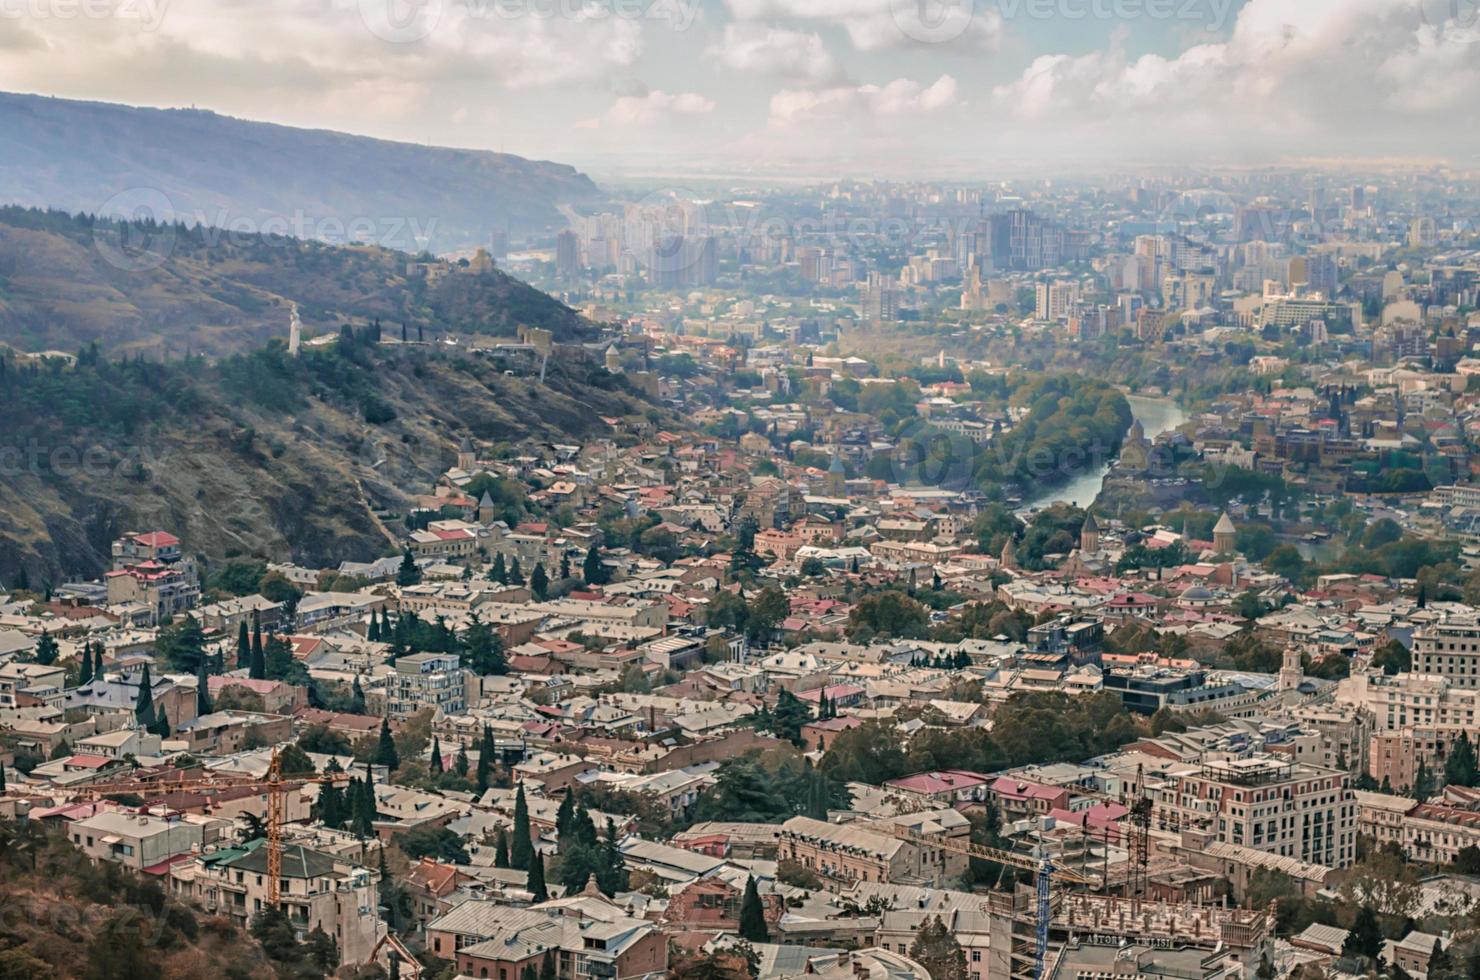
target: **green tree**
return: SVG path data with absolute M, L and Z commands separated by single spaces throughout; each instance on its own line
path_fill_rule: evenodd
M 790 603 L 783 591 L 775 587 L 766 587 L 756 594 L 749 606 L 745 627 L 748 636 L 754 641 L 764 639 L 777 629 L 790 612 Z
M 1452 744 L 1445 766 L 1445 780 L 1447 784 L 1463 787 L 1474 787 L 1477 783 L 1477 763 L 1475 750 L 1467 734 L 1462 731 Z
M 250 665 L 250 653 L 251 647 L 246 619 L 244 617 L 239 624 L 236 654 L 236 669 L 247 669 Z
M 494 866 L 498 868 L 509 868 L 508 838 L 504 829 L 500 826 L 495 837 L 495 847 Z
M 1343 946 L 1343 954 L 1361 956 L 1375 959 L 1382 949 L 1383 937 L 1376 913 L 1370 905 L 1361 905 Z
M 495 628 L 483 622 L 474 614 L 471 623 L 464 632 L 462 638 L 465 665 L 479 675 L 504 675 L 509 671 L 501 636 Z
M 59 647 L 55 639 L 48 633 L 42 633 L 36 645 L 34 656 L 35 662 L 42 665 L 49 666 L 55 663 L 59 654 Z
M 413 859 L 428 857 L 446 863 L 468 865 L 470 858 L 465 848 L 463 840 L 457 833 L 445 827 L 419 827 L 395 835 L 396 843 L 406 855 Z
M 543 564 L 538 562 L 530 576 L 529 585 L 531 590 L 536 599 L 543 602 L 548 598 L 549 588 L 549 580 Z
M 135 709 L 136 720 L 142 725 L 147 725 L 154 719 L 154 710 L 152 696 L 152 683 L 149 664 L 145 663 L 139 676 L 138 691 L 136 698 Z
M 529 869 L 526 888 L 531 894 L 533 903 L 541 903 L 549 899 L 545 881 L 545 859 L 542 852 L 538 850 L 533 850 L 529 859 Z
M 916 937 L 910 948 L 909 956 L 923 966 L 932 980 L 968 980 L 967 967 L 964 951 L 938 915 L 923 924 L 917 932 Z
M 396 581 L 398 585 L 404 587 L 419 584 L 422 578 L 422 574 L 409 549 L 405 549 L 397 572 Z
M 588 550 L 583 563 L 583 578 L 587 585 L 599 585 L 606 584 L 609 580 L 609 571 L 603 561 L 601 553 L 597 545 L 593 542 Z
M 512 837 L 510 848 L 510 867 L 527 871 L 533 851 L 532 844 L 529 811 L 522 783 L 516 791 Z
M 212 704 L 209 692 L 209 685 L 206 670 L 206 662 L 203 657 L 199 663 L 196 679 L 196 708 L 197 718 L 212 713 Z
M 797 745 L 801 745 L 801 727 L 813 719 L 811 709 L 788 690 L 782 688 L 770 717 L 770 731 L 778 737 Z
M 389 728 L 388 717 L 383 717 L 376 748 L 371 760 L 376 764 L 385 766 L 389 772 L 399 768 L 400 762 L 399 754 L 393 737 Z
M 454 758 L 453 766 L 453 770 L 456 775 L 462 778 L 466 778 L 470 766 L 465 743 L 459 742 L 458 750 Z
M 738 931 L 740 936 L 749 942 L 758 943 L 768 943 L 770 936 L 764 913 L 764 909 L 753 877 L 748 875 L 740 909 Z

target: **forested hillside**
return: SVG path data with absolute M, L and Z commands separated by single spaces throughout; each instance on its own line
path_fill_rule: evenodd
M 250 349 L 288 333 L 292 305 L 297 305 L 308 335 L 333 331 L 345 320 L 363 324 L 377 319 L 397 329 L 404 323 L 411 336 L 458 333 L 512 336 L 521 325 L 551 329 L 561 341 L 593 338 L 596 329 L 558 301 L 496 269 L 476 272 L 463 267 L 434 281 L 407 273 L 411 255 L 375 246 L 337 247 L 280 235 L 228 233 L 215 228 L 163 225 L 150 221 L 123 222 L 20 208 L 0 208 L 0 341 L 22 350 L 75 350 L 95 342 L 105 351 L 143 351 L 152 355 L 223 354 Z
M 464 436 L 487 443 L 578 440 L 611 431 L 601 418 L 644 414 L 675 424 L 575 348 L 559 348 L 542 384 L 534 371 L 505 375 L 504 365 L 479 355 L 431 346 L 376 344 L 373 327 L 346 329 L 335 344 L 290 358 L 281 342 L 214 362 L 198 356 L 164 363 L 83 350 L 74 368 L 58 359 L 39 364 L 0 355 L 0 416 L 6 420 L 0 455 L 0 581 L 11 585 L 23 574 L 33 586 L 102 571 L 111 539 L 123 530 L 159 527 L 178 534 L 191 552 L 213 558 L 250 555 L 321 565 L 372 558 L 395 548 L 371 509 L 402 510 L 409 492 L 428 491 L 435 476 L 449 467 Z

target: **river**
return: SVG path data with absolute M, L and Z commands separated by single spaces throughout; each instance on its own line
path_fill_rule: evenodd
M 1029 499 L 1018 511 L 1019 515 L 1062 501 L 1086 509 L 1098 496 L 1109 468 L 1109 464 L 1076 477 L 1069 482 Z M 1141 421 L 1147 440 L 1154 440 L 1157 435 L 1181 425 L 1188 418 L 1183 409 L 1170 399 L 1127 395 L 1127 399 L 1135 419 Z

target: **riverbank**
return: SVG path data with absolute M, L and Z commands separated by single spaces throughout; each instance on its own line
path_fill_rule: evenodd
M 1106 464 L 1093 471 L 1082 474 L 1065 484 L 1045 491 L 1025 502 L 1017 512 L 1021 515 L 1046 507 L 1057 502 L 1065 502 L 1081 508 L 1088 508 L 1099 495 L 1112 464 Z M 1162 433 L 1180 426 L 1189 416 L 1173 399 L 1148 397 L 1126 394 L 1134 420 L 1139 421 L 1148 440 L 1153 440 Z

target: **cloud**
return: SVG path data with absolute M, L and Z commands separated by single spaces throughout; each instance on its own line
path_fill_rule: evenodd
M 996 111 L 1023 122 L 1104 129 L 1153 120 L 1159 132 L 1184 140 L 1243 141 L 1251 146 L 1320 144 L 1314 141 L 1379 142 L 1400 133 L 1434 133 L 1434 112 L 1451 113 L 1450 123 L 1476 118 L 1475 92 L 1480 85 L 1480 44 L 1453 24 L 1424 22 L 1415 0 L 1248 0 L 1226 42 L 1194 44 L 1172 57 L 1150 54 L 1128 59 L 1121 32 L 1106 50 L 1082 55 L 1048 54 L 1037 56 L 1016 80 L 993 88 L 992 105 Z
M 706 115 L 715 111 L 716 103 L 708 98 L 695 93 L 668 93 L 655 89 L 644 96 L 620 96 L 603 117 L 603 123 L 615 126 L 649 126 L 670 122 L 679 117 L 689 117 Z
M 846 31 L 852 44 L 861 52 L 920 46 L 947 46 L 978 50 L 992 50 L 999 44 L 1004 32 L 1002 16 L 991 6 L 971 0 L 726 0 L 732 16 L 741 21 L 785 19 L 838 26 Z
M 190 4 L 137 0 L 159 15 L 150 19 L 28 17 L 24 27 L 39 40 L 0 58 L 0 88 L 153 104 L 193 102 L 251 115 L 331 113 L 346 122 L 414 116 L 437 105 L 440 94 L 452 88 L 512 91 L 575 86 L 605 87 L 612 76 L 631 69 L 643 52 L 643 25 L 629 17 L 508 15 L 495 4 L 430 0 L 419 8 L 397 0 L 194 0 Z M 400 20 L 386 16 L 398 4 L 423 13 L 420 19 Z
M 930 113 L 958 105 L 957 81 L 949 75 L 942 75 L 929 87 L 910 79 L 897 79 L 884 85 L 839 86 L 818 90 L 788 89 L 777 92 L 770 101 L 770 120 L 773 128 L 818 123 L 856 123 L 881 117 Z
M 726 68 L 747 73 L 813 84 L 828 84 L 843 81 L 844 73 L 816 33 L 806 33 L 746 22 L 731 22 L 725 26 L 722 38 L 707 49 L 706 53 Z

